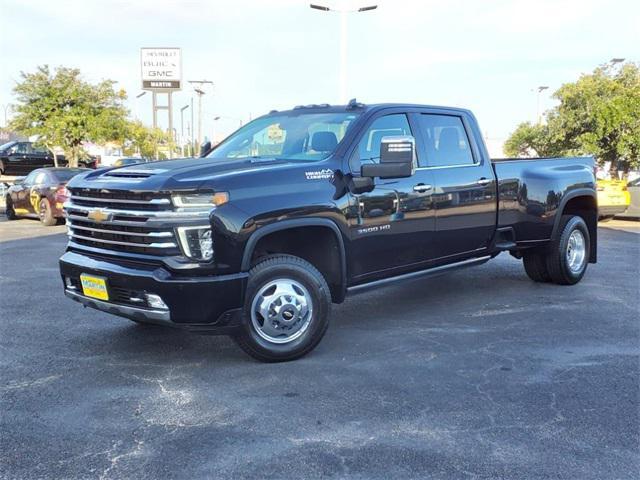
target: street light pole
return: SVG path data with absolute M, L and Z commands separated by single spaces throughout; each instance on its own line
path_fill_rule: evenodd
M 541 92 L 548 89 L 550 87 L 546 86 L 538 86 L 537 89 L 537 111 L 536 116 L 538 125 L 540 125 L 542 122 L 540 110 L 540 98 Z
M 202 98 L 205 93 L 207 93 L 203 90 L 203 86 L 207 84 L 213 85 L 213 81 L 203 80 L 190 80 L 189 83 L 195 86 L 194 91 L 198 96 L 198 138 L 197 136 L 198 145 L 200 145 L 202 138 Z
M 147 92 L 148 91 L 142 91 L 142 92 L 135 96 L 135 116 L 136 120 L 139 120 L 140 119 L 139 114 L 139 99 L 144 96 Z
M 180 140 L 181 150 L 181 151 L 183 158 L 184 156 L 184 112 L 188 107 L 189 109 L 189 105 L 187 104 L 180 109 L 181 130 Z
M 345 104 L 347 101 L 347 85 L 348 81 L 347 76 L 347 53 L 348 31 L 348 13 L 356 13 L 374 10 L 377 9 L 377 5 L 372 5 L 359 8 L 354 10 L 348 9 L 335 9 L 322 5 L 314 4 L 310 4 L 310 8 L 326 12 L 338 12 L 340 15 L 340 66 L 339 81 L 340 103 Z

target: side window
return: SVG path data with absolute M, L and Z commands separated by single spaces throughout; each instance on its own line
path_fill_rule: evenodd
M 425 143 L 426 155 L 426 165 L 419 166 L 443 166 L 472 165 L 474 161 L 468 137 L 461 118 L 457 116 L 430 114 L 421 114 L 419 123 Z
M 34 184 L 36 176 L 41 172 L 35 171 L 30 172 L 23 182 L 24 185 L 29 185 L 29 186 Z
M 16 145 L 16 149 L 15 153 L 21 154 L 25 154 L 29 153 L 28 150 L 28 144 L 24 142 L 21 142 Z
M 40 155 L 46 155 L 48 152 L 45 147 L 39 146 L 31 145 L 32 153 Z
M 362 137 L 357 148 L 354 152 L 350 160 L 351 171 L 359 171 L 361 163 L 379 163 L 381 143 L 382 138 L 386 136 L 407 135 L 412 135 L 408 120 L 406 114 L 391 114 L 376 119 L 369 127 Z
M 46 172 L 39 172 L 35 177 L 33 181 L 34 184 L 37 185 L 44 183 L 46 179 Z

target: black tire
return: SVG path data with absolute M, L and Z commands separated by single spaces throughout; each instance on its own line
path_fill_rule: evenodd
M 534 249 L 523 253 L 523 264 L 526 272 L 530 279 L 536 282 L 546 283 L 551 281 L 551 277 L 547 269 L 546 260 L 546 252 L 543 250 Z
M 262 362 L 280 362 L 293 360 L 302 357 L 314 349 L 323 337 L 329 325 L 329 313 L 331 305 L 331 297 L 329 288 L 322 274 L 312 265 L 303 259 L 289 255 L 278 255 L 265 258 L 250 270 L 242 316 L 242 323 L 240 329 L 233 337 L 235 341 L 247 354 Z M 300 336 L 286 343 L 275 343 L 264 338 L 254 323 L 252 312 L 254 302 L 269 284 L 278 281 L 293 282 L 304 287 L 309 297 L 303 296 L 311 307 L 308 317 L 296 321 L 307 325 L 305 329 L 299 327 Z M 256 314 L 255 321 L 267 321 L 260 315 Z
M 15 220 L 18 218 L 13 207 L 12 201 L 10 197 L 11 196 L 6 196 L 5 205 L 6 205 L 5 210 L 5 214 L 8 220 Z
M 590 248 L 590 237 L 588 228 L 584 220 L 580 216 L 564 215 L 561 218 L 559 228 L 555 238 L 552 239 L 546 259 L 547 270 L 553 283 L 564 285 L 572 285 L 577 283 L 581 280 L 585 273 L 589 262 Z M 584 241 L 584 255 L 582 261 L 572 270 L 569 265 L 568 258 L 569 240 L 574 231 L 579 231 Z
M 53 215 L 50 203 L 47 198 L 42 198 L 39 203 L 39 212 L 38 212 L 41 223 L 46 226 L 52 226 L 57 223 L 57 219 Z
M 0 162 L 0 175 L 4 175 L 5 171 L 4 163 L 1 160 Z

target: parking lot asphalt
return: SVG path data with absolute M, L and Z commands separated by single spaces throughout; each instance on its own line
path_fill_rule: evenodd
M 505 254 L 480 267 L 356 296 L 333 308 L 332 326 L 318 348 L 304 359 L 284 364 L 260 364 L 247 357 L 228 338 L 199 336 L 154 326 L 143 326 L 80 306 L 64 297 L 56 263 L 65 246 L 64 227 L 44 228 L 34 221 L 0 222 L 0 478 L 234 478 L 515 478 L 616 479 L 637 478 L 640 470 L 640 346 L 640 223 L 611 222 L 599 228 L 599 264 L 590 266 L 582 283 L 570 288 L 528 281 L 521 263 Z

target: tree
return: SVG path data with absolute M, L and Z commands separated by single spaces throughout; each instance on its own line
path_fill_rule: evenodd
M 581 76 L 576 82 L 564 84 L 553 95 L 560 104 L 545 114 L 547 124 L 543 125 L 520 124 L 505 144 L 505 154 L 526 154 L 532 151 L 539 155 L 594 155 L 599 163 L 610 162 L 612 172 L 640 167 L 640 67 L 633 63 L 627 63 L 617 70 L 610 64 L 599 67 L 591 74 Z
M 141 121 L 137 121 L 128 122 L 126 134 L 125 149 L 125 154 L 129 155 L 136 154 L 148 158 L 153 158 L 157 156 L 160 158 L 165 158 L 167 153 L 176 149 L 172 137 L 169 133 L 157 128 L 152 128 L 145 126 Z
M 551 132 L 548 125 L 536 124 L 532 124 L 528 121 L 520 124 L 507 140 L 504 146 L 504 150 L 507 155 L 513 157 L 524 157 L 539 156 L 543 157 L 563 155 L 563 149 L 560 140 L 554 137 Z
M 56 166 L 57 164 L 54 147 L 61 147 L 64 151 L 70 166 L 76 166 L 81 155 L 83 142 L 122 141 L 125 135 L 127 111 L 121 103 L 127 97 L 124 91 L 114 91 L 114 81 L 106 80 L 94 85 L 82 80 L 79 69 L 61 67 L 52 72 L 46 64 L 37 68 L 35 73 L 21 73 L 22 80 L 14 89 L 18 102 L 14 109 L 15 115 L 11 123 L 12 128 L 25 135 L 38 137 L 36 142 L 43 145 L 53 153 Z

